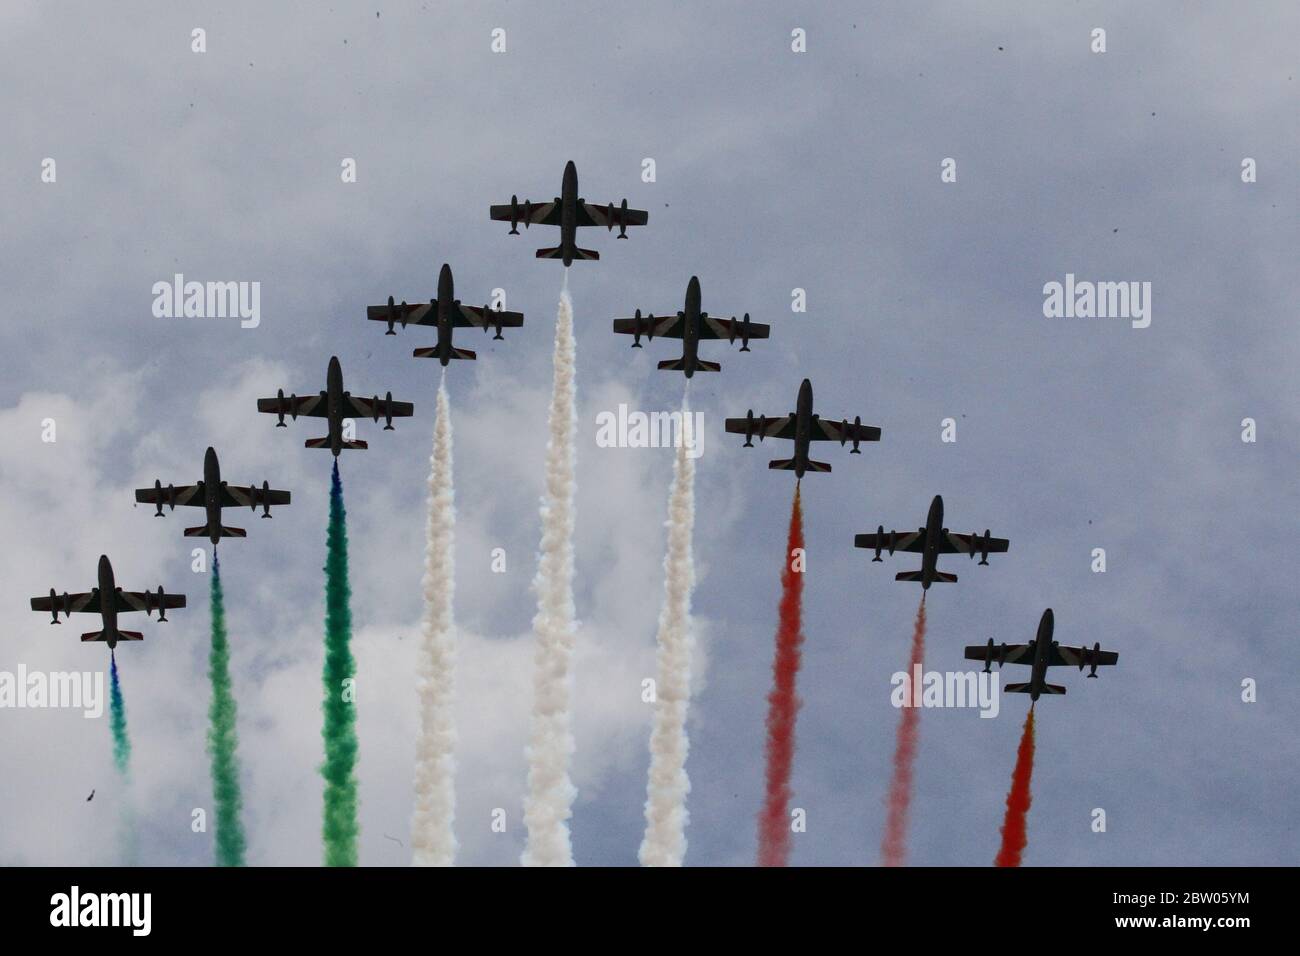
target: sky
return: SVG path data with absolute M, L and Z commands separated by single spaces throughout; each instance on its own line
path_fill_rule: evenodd
M 362 865 L 408 864 L 426 487 L 439 366 L 410 358 L 428 331 L 385 337 L 366 305 L 434 296 L 439 265 L 451 263 L 462 300 L 480 304 L 498 287 L 527 321 L 500 343 L 470 329 L 456 339 L 480 357 L 448 369 L 455 444 L 459 863 L 514 866 L 521 850 L 536 565 L 552 338 L 563 265 L 532 257 L 558 233 L 489 222 L 489 204 L 556 196 L 565 161 L 576 161 L 582 196 L 650 211 L 627 241 L 584 229 L 602 259 L 572 266 L 579 385 L 573 849 L 578 865 L 634 865 L 642 833 L 650 717 L 640 682 L 653 674 L 672 451 L 597 447 L 600 412 L 677 408 L 683 381 L 654 367 L 674 343 L 630 351 L 611 318 L 680 309 L 689 276 L 700 276 L 705 310 L 771 324 L 772 337 L 744 355 L 720 342 L 701 350 L 723 369 L 690 385 L 705 426 L 697 474 L 688 865 L 752 865 L 762 793 L 764 725 L 791 475 L 765 468 L 784 442 L 743 449 L 723 417 L 790 412 L 800 380 L 812 379 L 818 412 L 883 428 L 860 456 L 819 448 L 834 470 L 803 481 L 808 560 L 793 803 L 808 815 L 790 862 L 804 866 L 877 864 L 896 724 L 889 678 L 904 667 L 919 588 L 892 580 L 915 556 L 872 564 L 853 533 L 923 525 L 930 498 L 943 494 L 948 527 L 1009 537 L 1011 549 L 981 568 L 957 554 L 940 562 L 961 580 L 930 590 L 927 668 L 964 671 L 963 645 L 1028 641 L 1047 606 L 1062 644 L 1100 643 L 1121 657 L 1097 682 L 1055 673 L 1069 694 L 1041 700 L 1026 865 L 1297 865 L 1297 426 L 1297 9 L 1293 4 L 659 3 L 143 4 L 109 14 L 96 4 L 15 2 L 0 7 L 0 202 L 7 241 L 0 267 L 8 314 L 0 354 L 0 670 L 106 670 L 107 648 L 77 642 L 79 620 L 55 629 L 27 606 L 31 595 L 90 589 L 101 552 L 129 590 L 164 585 L 191 600 L 118 657 L 134 749 L 129 787 L 114 777 L 108 724 L 68 710 L 0 709 L 0 863 L 120 863 L 119 815 L 133 807 L 141 863 L 210 865 L 213 834 L 191 832 L 192 811 L 212 805 L 206 750 L 207 575 L 193 573 L 185 514 L 154 521 L 131 489 L 199 479 L 206 446 L 217 448 L 227 480 L 291 489 L 293 502 L 222 548 L 250 864 L 320 863 L 320 682 L 329 454 L 302 447 L 318 421 L 276 429 L 255 398 L 322 389 L 328 357 L 339 356 L 348 388 L 416 403 L 393 433 L 359 422 L 370 449 L 340 458 L 348 510 L 357 673 Z M 908 861 L 924 866 L 991 863 L 1026 700 L 1008 694 L 994 720 L 966 708 L 923 711 Z M 193 280 L 260 281 L 262 321 L 154 317 L 152 285 L 178 272 Z M 1044 286 L 1066 278 L 1151 283 L 1152 322 L 1043 316 Z

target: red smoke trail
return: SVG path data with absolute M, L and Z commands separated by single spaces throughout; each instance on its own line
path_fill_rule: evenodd
M 1027 843 L 1026 819 L 1032 800 L 1030 789 L 1035 746 L 1034 731 L 1034 710 L 1032 704 L 1024 723 L 1011 784 L 1006 800 L 1006 811 L 1002 830 L 1002 844 L 995 860 L 995 867 L 1015 867 L 1020 865 L 1022 852 Z
M 885 832 L 882 842 L 882 861 L 884 866 L 903 866 L 906 854 L 906 838 L 912 793 L 913 767 L 919 739 L 919 705 L 920 688 L 912 685 L 913 677 L 922 665 L 926 627 L 925 599 L 924 592 L 916 615 L 908 669 L 908 698 L 901 710 L 901 717 L 896 740 L 893 773 L 887 800 L 888 809 Z
M 799 487 L 797 483 L 790 519 L 785 561 L 782 573 L 782 595 L 779 606 L 779 619 L 773 668 L 774 686 L 768 698 L 766 757 L 766 797 L 758 819 L 759 831 L 758 865 L 763 866 L 785 866 L 790 852 L 790 824 L 788 809 L 796 714 L 800 704 L 795 692 L 803 635 L 801 629 L 801 602 L 803 582 L 802 550 L 804 545 Z M 797 548 L 800 552 L 799 570 L 795 569 L 793 555 Z

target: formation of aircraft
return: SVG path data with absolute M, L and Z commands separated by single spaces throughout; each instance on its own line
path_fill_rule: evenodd
M 453 331 L 457 328 L 472 327 L 495 331 L 494 340 L 503 340 L 502 329 L 521 327 L 525 318 L 521 313 L 463 304 L 455 295 L 453 275 L 450 266 L 444 263 L 440 270 L 436 298 L 427 303 L 408 304 L 404 301 L 397 305 L 391 295 L 386 305 L 367 307 L 367 319 L 388 323 L 387 335 L 395 335 L 394 326 L 399 324 L 404 328 L 408 325 L 433 326 L 437 331 L 438 337 L 436 346 L 415 349 L 412 356 L 420 358 L 437 358 L 444 368 L 453 360 L 475 360 L 476 352 L 453 346 Z
M 575 164 L 569 160 L 563 173 L 561 195 L 548 202 L 535 203 L 529 200 L 520 203 L 516 195 L 511 197 L 510 203 L 490 206 L 490 219 L 511 223 L 510 235 L 517 235 L 520 222 L 527 228 L 534 224 L 560 227 L 560 246 L 538 249 L 536 253 L 537 258 L 561 259 L 567 268 L 575 260 L 599 260 L 599 253 L 594 250 L 579 248 L 576 244 L 576 230 L 581 227 L 605 226 L 609 232 L 617 225 L 620 239 L 627 238 L 626 229 L 630 226 L 642 226 L 648 223 L 648 212 L 629 208 L 625 198 L 617 207 L 612 201 L 605 206 L 589 203 L 578 195 L 578 178 Z
M 167 622 L 166 610 L 186 607 L 186 595 L 167 593 L 160 584 L 155 592 L 126 591 L 116 585 L 113 569 L 107 556 L 100 555 L 97 572 L 97 586 L 86 592 L 58 595 L 52 587 L 48 596 L 30 598 L 31 610 L 52 613 L 51 624 L 60 624 L 58 617 L 61 612 L 66 617 L 79 612 L 100 614 L 102 619 L 101 630 L 81 634 L 82 642 L 106 642 L 111 650 L 120 641 L 132 641 L 143 640 L 143 633 L 118 629 L 118 614 L 143 611 L 150 617 L 155 609 L 159 611 L 159 623 Z
M 981 555 L 980 565 L 987 565 L 989 553 L 1003 553 L 1008 550 L 1009 540 L 992 537 L 987 528 L 983 535 L 953 533 L 943 526 L 944 512 L 942 497 L 936 495 L 931 504 L 925 525 L 912 532 L 884 531 L 882 524 L 874 534 L 858 534 L 853 541 L 856 547 L 876 550 L 872 562 L 882 562 L 881 551 L 887 549 L 891 556 L 897 551 L 922 554 L 922 567 L 918 571 L 897 573 L 895 580 L 921 583 L 925 591 L 935 582 L 954 583 L 958 580 L 957 575 L 937 570 L 937 560 L 940 554 L 965 553 L 973 559 L 977 553 Z
M 1027 644 L 997 645 L 991 637 L 985 646 L 969 646 L 965 648 L 965 659 L 984 662 L 984 672 L 989 672 L 994 661 L 1001 667 L 1009 663 L 1028 664 L 1031 669 L 1029 682 L 1008 684 L 1002 689 L 1006 692 L 1029 694 L 1033 702 L 1041 695 L 1063 695 L 1067 692 L 1064 686 L 1047 683 L 1047 668 L 1054 666 L 1077 666 L 1079 670 L 1090 667 L 1089 679 L 1097 677 L 1097 667 L 1117 664 L 1118 656 L 1116 652 L 1102 650 L 1098 641 L 1092 648 L 1063 646 L 1053 640 L 1054 616 L 1052 609 L 1048 607 L 1042 614 L 1035 639 Z
M 247 537 L 244 529 L 223 525 L 222 509 L 228 507 L 248 507 L 254 514 L 260 506 L 263 510 L 262 518 L 271 518 L 271 505 L 289 505 L 290 492 L 271 488 L 266 480 L 261 487 L 231 485 L 221 479 L 219 461 L 214 448 L 208 447 L 204 456 L 203 477 L 197 484 L 177 486 L 169 484 L 164 488 L 160 480 L 155 480 L 154 487 L 135 490 L 135 499 L 139 503 L 156 505 L 155 517 L 164 517 L 163 505 L 174 511 L 177 505 L 203 507 L 206 512 L 206 524 L 184 529 L 184 537 L 208 537 L 215 547 L 221 537 Z
M 851 423 L 844 419 L 839 422 L 823 419 L 813 412 L 813 392 L 810 380 L 804 378 L 798 393 L 795 410 L 788 415 L 772 418 L 762 415 L 755 417 L 751 408 L 745 418 L 726 418 L 725 429 L 728 433 L 744 434 L 746 438 L 744 447 L 752 447 L 752 437 L 785 439 L 794 441 L 794 458 L 769 461 L 769 469 L 793 470 L 799 480 L 807 471 L 831 472 L 831 464 L 813 460 L 809 456 L 811 441 L 837 441 L 842 445 L 852 441 L 851 454 L 860 454 L 859 443 L 880 440 L 881 428 L 861 424 L 860 415 Z
M 702 360 L 697 355 L 700 340 L 724 339 L 733 344 L 738 337 L 741 341 L 741 351 L 749 351 L 749 339 L 766 339 L 770 333 L 770 326 L 751 322 L 748 312 L 743 319 L 713 317 L 701 309 L 701 287 L 697 277 L 692 276 L 688 283 L 683 310 L 656 318 L 654 312 L 644 317 L 638 308 L 633 318 L 622 318 L 613 320 L 613 332 L 634 335 L 633 348 L 640 348 L 642 335 L 650 342 L 656 337 L 679 338 L 684 345 L 681 358 L 658 362 L 658 369 L 681 371 L 690 379 L 696 371 L 721 371 L 720 363 Z
M 658 362 L 658 369 L 682 372 L 689 379 L 698 371 L 721 371 L 720 363 L 700 358 L 699 342 L 724 339 L 748 352 L 751 339 L 768 339 L 771 327 L 743 318 L 713 316 L 703 310 L 699 278 L 689 278 L 683 308 L 670 314 L 641 313 L 613 320 L 613 332 L 633 336 L 633 349 L 657 338 L 681 339 L 682 356 Z M 577 229 L 601 225 L 627 239 L 627 227 L 647 225 L 649 213 L 621 204 L 592 205 L 579 196 L 576 166 L 571 160 L 565 166 L 560 195 L 547 202 L 518 201 L 490 206 L 490 219 L 511 223 L 510 235 L 519 235 L 518 226 L 544 225 L 560 227 L 559 246 L 537 250 L 537 258 L 561 259 L 567 268 L 576 260 L 599 260 L 597 251 L 577 247 Z M 387 336 L 411 324 L 437 329 L 437 344 L 413 350 L 414 357 L 435 358 L 445 367 L 453 360 L 475 360 L 476 352 L 454 345 L 454 330 L 474 326 L 502 341 L 502 329 L 522 327 L 523 313 L 463 304 L 456 296 L 452 269 L 444 262 L 439 273 L 436 298 L 412 305 L 389 296 L 386 304 L 367 306 L 367 319 L 387 323 Z M 830 472 L 832 465 L 810 458 L 811 442 L 836 441 L 858 455 L 860 443 L 880 440 L 881 428 L 862 424 L 861 419 L 825 420 L 814 412 L 812 383 L 804 378 L 791 414 L 769 418 L 749 410 L 744 418 L 726 418 L 725 431 L 746 436 L 744 447 L 753 447 L 753 437 L 792 440 L 793 457 L 768 462 L 771 469 L 792 470 L 800 481 L 807 471 Z M 368 418 L 392 431 L 392 419 L 412 416 L 414 405 L 386 397 L 359 398 L 344 389 L 340 363 L 336 356 L 329 360 L 324 391 L 302 397 L 279 390 L 274 398 L 257 399 L 258 412 L 277 415 L 277 427 L 286 427 L 285 416 L 325 418 L 327 435 L 305 441 L 307 448 L 328 448 L 336 458 L 343 449 L 366 449 L 367 442 L 344 438 L 344 420 Z M 208 538 L 215 547 L 221 537 L 245 537 L 245 530 L 223 524 L 222 509 L 245 506 L 269 519 L 271 506 L 290 504 L 290 493 L 263 485 L 235 486 L 222 480 L 216 450 L 206 449 L 202 478 L 193 485 L 161 485 L 135 490 L 136 502 L 155 505 L 155 516 L 164 516 L 163 507 L 191 506 L 205 509 L 205 523 L 184 529 L 185 536 Z M 915 531 L 857 534 L 854 546 L 875 551 L 872 561 L 881 563 L 884 550 L 921 554 L 921 569 L 897 573 L 895 580 L 921 583 L 925 591 L 935 582 L 956 583 L 957 575 L 938 570 L 939 555 L 961 553 L 988 565 L 988 554 L 1007 552 L 1009 541 L 985 533 L 956 534 L 943 527 L 943 500 L 935 495 L 924 525 Z M 130 592 L 117 587 L 108 557 L 100 556 L 97 587 L 88 592 L 31 598 L 31 609 L 50 613 L 56 625 L 60 614 L 100 613 L 102 629 L 82 635 L 82 641 L 141 641 L 142 633 L 118 629 L 117 615 L 142 610 L 166 622 L 165 610 L 185 607 L 185 595 L 164 592 Z M 1042 694 L 1064 694 L 1066 688 L 1046 682 L 1047 668 L 1065 665 L 1090 668 L 1094 678 L 1098 667 L 1117 663 L 1117 654 L 1099 647 L 1065 647 L 1052 640 L 1054 620 L 1051 608 L 1044 611 L 1035 640 L 1027 644 L 972 646 L 965 649 L 965 658 L 991 664 L 1023 663 L 1031 666 L 1030 681 L 1005 686 L 1008 692 L 1028 693 L 1034 702 Z
M 286 397 L 282 388 L 274 398 L 261 398 L 257 400 L 258 412 L 278 415 L 277 427 L 285 427 L 285 414 L 294 419 L 300 416 L 326 418 L 328 433 L 324 437 L 306 440 L 305 448 L 329 448 L 336 459 L 343 449 L 367 449 L 367 442 L 360 440 L 345 440 L 343 436 L 343 421 L 347 418 L 372 418 L 376 425 L 381 417 L 385 419 L 385 430 L 393 430 L 392 418 L 413 416 L 414 407 L 411 403 L 394 400 L 390 391 L 382 400 L 376 396 L 369 399 L 356 397 L 344 389 L 340 363 L 336 356 L 330 359 L 327 371 L 327 388 L 317 394 L 301 397 L 294 394 Z

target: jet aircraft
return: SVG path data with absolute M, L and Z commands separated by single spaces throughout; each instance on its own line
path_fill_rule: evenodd
M 107 642 L 111 650 L 120 641 L 143 640 L 143 633 L 118 629 L 117 615 L 144 610 L 149 617 L 156 608 L 159 612 L 159 622 L 167 622 L 165 610 L 186 607 L 186 595 L 166 593 L 160 584 L 156 592 L 141 592 L 125 591 L 116 585 L 113 569 L 107 556 L 101 555 L 98 565 L 98 585 L 89 592 L 58 595 L 52 587 L 48 596 L 30 598 L 31 610 L 52 613 L 51 624 L 60 624 L 58 616 L 61 611 L 66 617 L 75 612 L 98 613 L 103 617 L 101 630 L 84 633 L 81 637 L 82 642 Z
M 1032 667 L 1029 682 L 1008 684 L 1004 687 L 1005 692 L 1028 693 L 1034 702 L 1041 694 L 1064 695 L 1067 688 L 1046 682 L 1047 671 L 1050 666 L 1077 666 L 1079 670 L 1090 667 L 1089 679 L 1097 677 L 1097 666 L 1116 665 L 1118 656 L 1116 652 L 1102 650 L 1098 641 L 1093 648 L 1062 646 L 1053 640 L 1054 616 L 1052 609 L 1048 608 L 1043 612 L 1035 639 L 1028 644 L 996 645 L 992 637 L 985 646 L 969 646 L 965 648 L 965 659 L 984 661 L 986 674 L 991 670 L 991 664 L 1022 663 Z
M 955 583 L 958 576 L 937 570 L 938 555 L 953 553 L 967 553 L 973 559 L 977 553 L 981 555 L 980 565 L 988 565 L 987 554 L 1007 552 L 1009 540 L 992 537 L 987 528 L 982 536 L 974 533 L 968 535 L 950 532 L 943 526 L 944 508 L 941 496 L 936 495 L 931 504 L 925 525 L 914 532 L 885 531 L 881 525 L 875 534 L 856 534 L 854 541 L 856 547 L 876 550 L 872 562 L 880 562 L 882 550 L 887 549 L 891 556 L 896 551 L 919 553 L 922 557 L 922 567 L 919 571 L 897 573 L 895 581 L 920 582 L 926 591 L 933 582 Z
M 636 310 L 634 318 L 622 318 L 613 320 L 613 332 L 634 335 L 633 348 L 640 348 L 643 334 L 649 342 L 658 337 L 681 338 L 684 352 L 680 358 L 658 362 L 658 369 L 681 371 L 690 379 L 696 371 L 721 371 L 720 363 L 699 359 L 698 346 L 701 340 L 725 339 L 734 344 L 738 337 L 741 341 L 741 351 L 750 351 L 748 342 L 752 338 L 768 338 L 771 329 L 767 325 L 752 323 L 747 312 L 740 322 L 734 318 L 717 318 L 701 310 L 701 290 L 698 278 L 692 275 L 687 287 L 684 308 L 675 315 L 656 317 L 654 312 L 643 318 L 641 310 Z
M 852 454 L 860 454 L 859 442 L 878 441 L 881 435 L 881 428 L 861 424 L 860 417 L 856 417 L 852 423 L 843 418 L 839 423 L 822 418 L 813 412 L 813 394 L 810 380 L 804 379 L 800 387 L 795 410 L 788 415 L 771 418 L 762 415 L 755 417 L 751 408 L 745 418 L 726 418 L 725 429 L 728 433 L 744 434 L 746 438 L 744 447 L 753 447 L 752 438 L 757 436 L 761 442 L 766 436 L 794 441 L 794 458 L 770 461 L 769 469 L 794 470 L 798 480 L 808 471 L 829 472 L 833 469 L 830 464 L 809 459 L 811 441 L 839 441 L 842 446 L 849 442 L 853 443 Z
M 569 160 L 564 170 L 561 195 L 548 202 L 534 203 L 528 200 L 520 203 L 516 195 L 511 197 L 510 204 L 490 206 L 490 219 L 511 223 L 510 235 L 519 235 L 517 225 L 522 222 L 526 229 L 532 224 L 560 226 L 560 246 L 536 250 L 538 258 L 562 259 L 566 268 L 576 259 L 599 260 L 599 252 L 576 246 L 576 231 L 578 227 L 605 226 L 609 231 L 618 226 L 620 239 L 626 238 L 626 227 L 647 225 L 648 212 L 629 208 L 625 198 L 618 207 L 612 202 L 604 206 L 588 203 L 578 195 L 578 178 L 575 164 Z
M 154 504 L 156 508 L 155 517 L 164 517 L 163 506 L 167 505 L 172 511 L 177 505 L 203 507 L 206 511 L 206 524 L 185 529 L 184 536 L 208 537 L 215 547 L 221 537 L 246 537 L 246 531 L 240 528 L 225 526 L 222 522 L 222 509 L 228 507 L 249 507 L 254 514 L 260 505 L 263 509 L 262 519 L 272 517 L 270 510 L 271 505 L 286 505 L 290 503 L 290 492 L 272 489 L 265 480 L 261 487 L 231 485 L 221 479 L 219 462 L 215 450 L 208 446 L 204 458 L 203 479 L 196 484 L 177 487 L 171 484 L 163 487 L 160 480 L 155 480 L 154 487 L 135 490 L 135 498 L 138 503 Z

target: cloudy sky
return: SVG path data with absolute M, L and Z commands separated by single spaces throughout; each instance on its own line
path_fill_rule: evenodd
M 489 203 L 556 196 L 564 161 L 576 161 L 583 196 L 650 210 L 650 224 L 621 243 L 595 229 L 580 238 L 603 256 L 570 269 L 580 357 L 574 850 L 579 864 L 634 864 L 642 832 L 649 717 L 639 683 L 653 672 L 671 452 L 596 447 L 596 415 L 624 404 L 646 411 L 676 407 L 683 383 L 653 368 L 672 344 L 632 352 L 608 331 L 611 317 L 679 308 L 689 276 L 701 277 L 705 309 L 771 323 L 774 335 L 745 355 L 715 344 L 724 371 L 691 386 L 706 425 L 698 475 L 697 691 L 691 713 L 689 865 L 753 863 L 778 580 L 793 476 L 765 469 L 781 442 L 750 450 L 722 432 L 723 416 L 790 411 L 800 379 L 812 378 L 820 413 L 881 425 L 884 440 L 804 480 L 809 562 L 793 801 L 809 815 L 791 858 L 797 865 L 876 864 L 896 725 L 889 677 L 903 666 L 919 589 L 892 580 L 914 557 L 874 565 L 851 545 L 854 532 L 919 526 L 933 494 L 943 494 L 953 531 L 993 530 L 1013 543 L 988 569 L 947 558 L 962 580 L 930 594 L 928 667 L 961 670 L 963 644 L 1029 640 L 1044 607 L 1055 608 L 1058 640 L 1118 650 L 1121 665 L 1094 682 L 1066 672 L 1067 697 L 1042 700 L 1026 864 L 1298 864 L 1296 723 L 1297 291 L 1295 4 L 931 4 L 430 3 L 149 5 L 109 14 L 96 4 L 13 2 L 0 8 L 0 199 L 7 242 L 0 269 L 8 312 L 0 363 L 0 670 L 106 668 L 106 649 L 29 612 L 30 595 L 91 588 L 98 554 L 110 554 L 122 585 L 186 591 L 191 606 L 120 651 L 133 747 L 131 793 L 114 778 L 108 725 L 66 710 L 0 710 L 0 863 L 115 863 L 119 806 L 134 806 L 143 863 L 209 864 L 212 835 L 191 833 L 192 809 L 212 807 L 206 751 L 207 576 L 192 574 L 183 514 L 155 522 L 130 489 L 198 479 L 205 446 L 217 447 L 227 479 L 292 489 L 293 504 L 223 549 L 251 863 L 319 863 L 322 574 L 330 456 L 302 448 L 319 421 L 279 429 L 254 410 L 257 396 L 321 389 L 328 357 L 339 355 L 349 389 L 413 400 L 417 415 L 391 432 L 358 425 L 371 450 L 341 458 L 348 505 L 359 700 L 362 863 L 408 863 L 425 493 L 438 365 L 409 358 L 428 333 L 385 337 L 363 311 L 388 297 L 428 299 L 445 260 L 469 303 L 500 287 L 527 323 L 503 343 L 465 334 L 481 360 L 449 369 L 456 453 L 459 770 L 457 830 L 464 864 L 513 865 L 521 850 L 535 561 L 551 343 L 562 265 L 532 258 L 554 229 L 512 237 L 486 217 Z M 923 865 L 990 863 L 1026 700 L 1010 696 L 992 721 L 966 709 L 923 712 L 909 859 Z M 151 285 L 178 272 L 191 279 L 260 281 L 262 323 L 153 317 Z M 1152 321 L 1043 317 L 1043 285 L 1065 278 L 1152 283 Z M 358 182 L 340 182 L 343 159 L 356 159 Z M 489 571 L 496 547 L 507 551 L 507 574 Z M 1107 572 L 1091 572 L 1092 549 L 1106 549 Z M 191 53 L 191 30 L 202 27 L 208 52 Z M 940 182 L 943 159 L 956 160 L 956 183 Z M 807 312 L 791 312 L 794 288 L 807 290 Z

